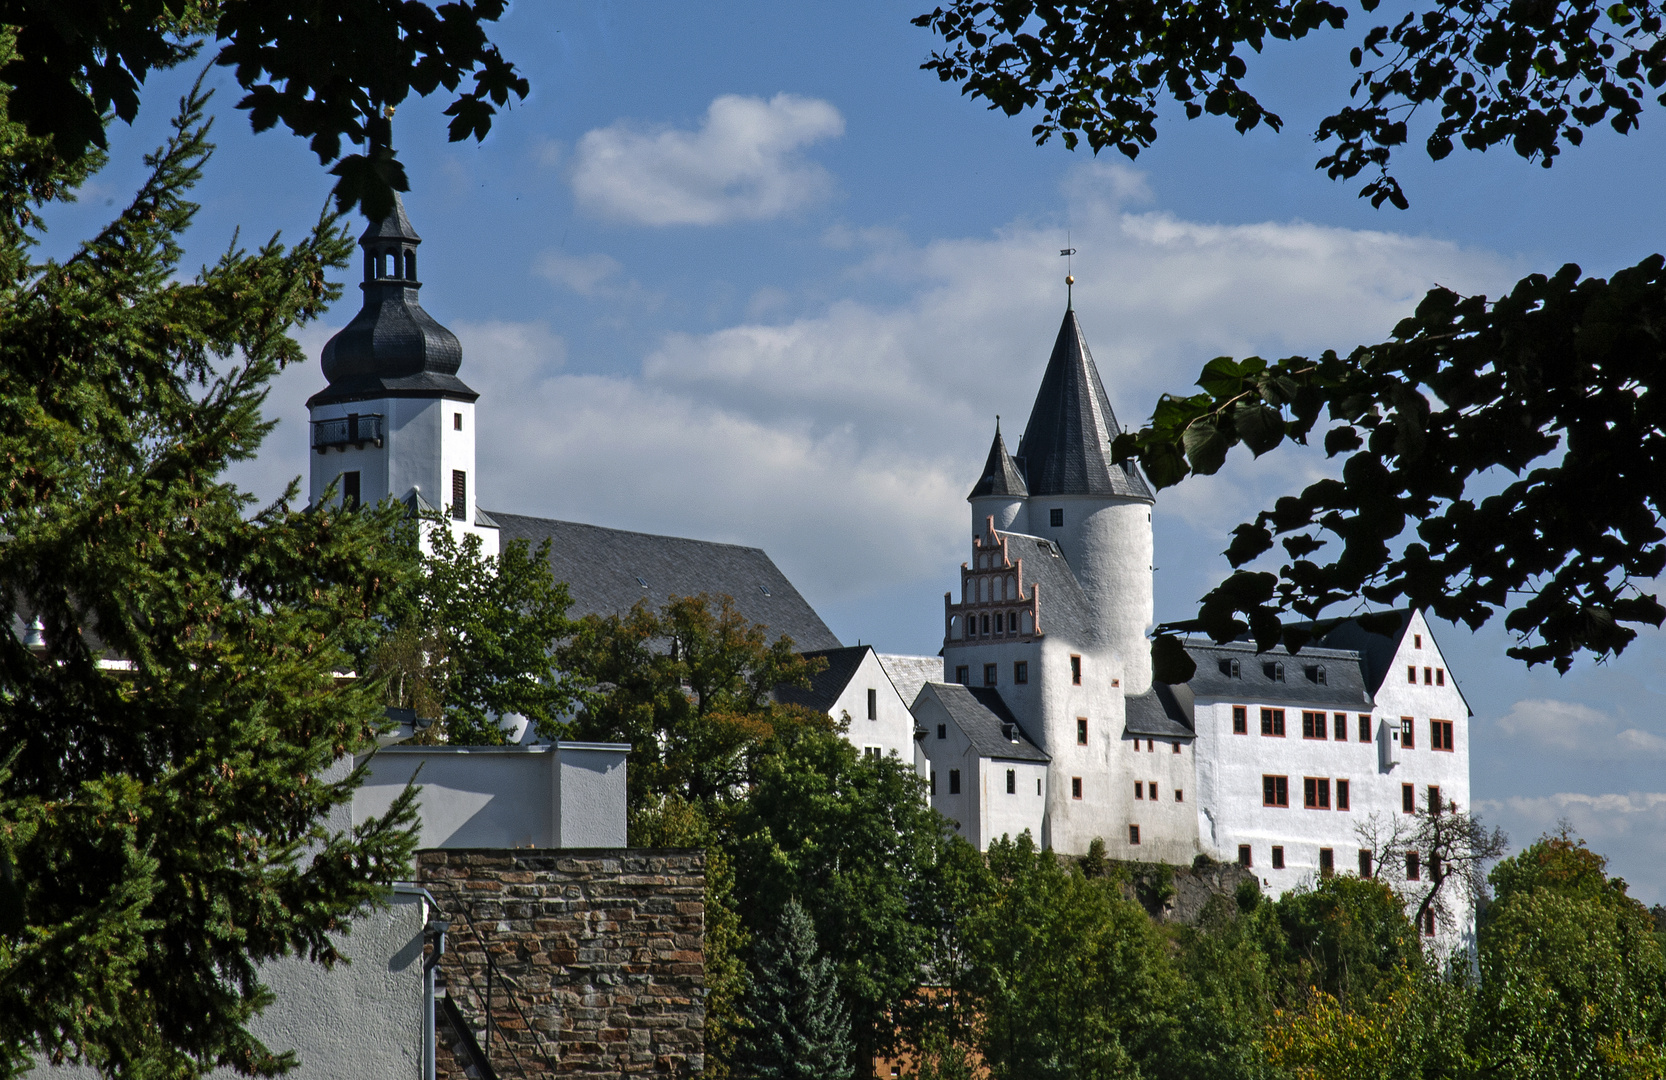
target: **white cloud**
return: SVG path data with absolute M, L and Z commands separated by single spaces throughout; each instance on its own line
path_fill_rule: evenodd
M 1617 761 L 1666 755 L 1666 737 L 1634 727 L 1621 728 L 1622 721 L 1614 716 L 1581 703 L 1549 699 L 1518 700 L 1497 723 L 1498 729 L 1506 738 L 1523 744 L 1534 751 L 1549 752 L 1565 757 L 1604 761 Z
M 699 130 L 647 129 L 627 121 L 587 132 L 578 142 L 571 182 L 579 204 L 603 217 L 646 225 L 706 225 L 771 219 L 823 201 L 833 193 L 834 181 L 824 168 L 801 158 L 801 149 L 844 132 L 844 120 L 828 102 L 781 93 L 770 99 L 725 94 L 712 101 Z
M 591 298 L 610 290 L 607 286 L 608 281 L 619 273 L 622 268 L 618 261 L 604 254 L 571 255 L 557 251 L 550 251 L 540 256 L 535 268 L 537 273 L 553 283 L 564 286 L 582 297 Z

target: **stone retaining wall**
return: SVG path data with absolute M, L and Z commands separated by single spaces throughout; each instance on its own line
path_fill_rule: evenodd
M 435 849 L 418 852 L 418 877 L 452 919 L 448 950 L 440 965 L 446 986 L 499 1077 L 689 1075 L 703 1072 L 704 853 L 679 849 Z M 462 1077 L 465 1069 L 450 1054 L 442 1054 L 441 1075 Z M 489 1041 L 486 1020 L 488 951 L 495 965 L 490 994 L 492 1021 Z

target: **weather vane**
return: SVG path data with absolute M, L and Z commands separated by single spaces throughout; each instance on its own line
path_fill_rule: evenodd
M 1073 260 L 1070 258 L 1076 253 L 1077 249 L 1069 245 L 1069 235 L 1067 231 L 1067 247 L 1059 251 L 1060 257 L 1067 257 L 1067 275 L 1066 279 L 1067 289 L 1067 308 L 1073 308 L 1073 288 L 1074 279 L 1072 269 Z

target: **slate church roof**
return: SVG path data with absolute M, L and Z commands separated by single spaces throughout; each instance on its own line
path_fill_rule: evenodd
M 729 595 L 737 611 L 750 621 L 766 625 L 771 638 L 786 634 L 800 651 L 841 648 L 841 643 L 761 548 L 650 534 L 494 511 L 489 515 L 499 525 L 501 545 L 523 538 L 534 551 L 547 538 L 551 543 L 549 559 L 556 580 L 568 583 L 574 616 L 624 614 L 641 599 L 657 610 L 672 596 Z
M 1072 641 L 1087 644 L 1098 640 L 1091 603 L 1058 545 L 1051 540 L 1026 534 L 997 531 L 997 535 L 1007 541 L 1007 552 L 1012 561 L 1023 560 L 1023 577 L 1027 594 L 1029 585 L 1035 584 L 1041 587 L 1038 625 L 1042 634 L 1057 634 Z
M 829 712 L 853 679 L 867 653 L 873 651 L 871 646 L 862 645 L 850 647 L 814 650 L 803 653 L 808 660 L 824 659 L 827 667 L 811 677 L 809 688 L 782 685 L 775 688 L 773 697 L 781 703 L 801 705 L 822 712 Z
M 350 323 L 327 342 L 321 353 L 321 367 L 329 385 L 306 402 L 309 408 L 326 404 L 392 397 L 440 397 L 472 402 L 480 396 L 457 377 L 463 355 L 458 339 L 424 310 L 418 300 L 421 284 L 416 277 L 416 247 L 421 243 L 396 192 L 394 209 L 385 219 L 366 228 L 358 243 L 364 250 L 363 306 Z
M 1074 495 L 1119 496 L 1153 501 L 1152 493 L 1136 467 L 1112 465 L 1109 446 L 1120 430 L 1073 309 L 1066 312 L 1016 455 L 1016 465 L 1024 477 L 1029 495 Z
M 965 735 L 978 756 L 1006 760 L 1046 762 L 1051 759 L 1025 735 L 1021 725 L 994 688 L 968 687 L 953 683 L 926 683 L 920 696 L 933 695 Z

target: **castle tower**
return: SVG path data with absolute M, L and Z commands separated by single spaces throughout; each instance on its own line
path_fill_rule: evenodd
M 424 310 L 418 301 L 417 246 L 421 243 L 397 194 L 393 211 L 384 220 L 368 227 L 358 241 L 364 252 L 363 306 L 350 323 L 324 346 L 321 360 L 328 386 L 308 400 L 313 451 L 310 492 L 314 504 L 320 503 L 329 484 L 339 481 L 338 498 L 373 503 L 390 496 L 445 515 L 454 532 L 480 534 L 487 555 L 498 552 L 497 527 L 478 511 L 473 407 L 479 395 L 456 377 L 463 357 L 458 339 Z
M 1154 616 L 1153 581 L 1152 494 L 1136 467 L 1112 464 L 1111 443 L 1120 431 L 1073 308 L 1066 312 L 1014 461 L 1025 483 L 1028 533 L 1057 542 L 1093 608 L 1092 615 L 1099 642 L 1122 660 L 1124 693 L 1138 696 L 1151 688 L 1148 631 Z
M 1001 434 L 997 417 L 996 431 L 981 478 L 968 496 L 972 509 L 972 534 L 974 538 L 983 536 L 992 517 L 997 530 L 1025 533 L 1029 531 L 1025 502 L 1028 492 L 1024 479 L 1010 457 Z

